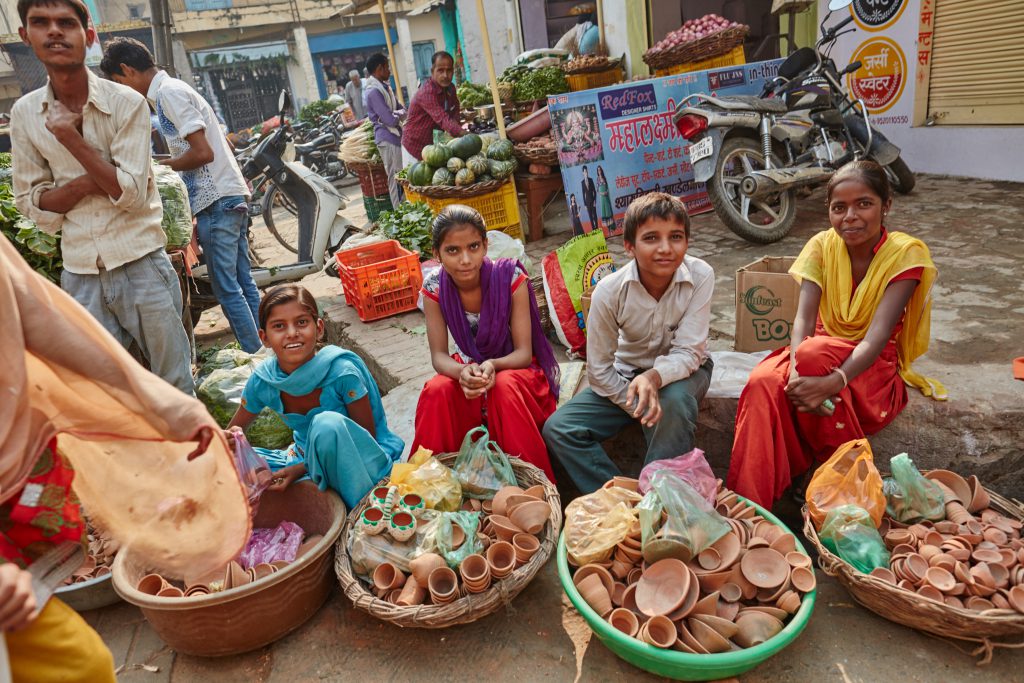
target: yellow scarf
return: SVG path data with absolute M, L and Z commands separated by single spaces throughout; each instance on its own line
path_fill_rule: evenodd
M 930 334 L 931 290 L 937 271 L 926 246 L 922 241 L 900 232 L 889 232 L 887 238 L 873 258 L 863 280 L 854 291 L 851 261 L 845 243 L 833 228 L 814 235 L 806 245 L 789 272 L 797 281 L 808 280 L 817 284 L 822 290 L 819 312 L 824 328 L 829 335 L 844 339 L 859 340 L 864 338 L 889 283 L 896 276 L 914 268 L 923 268 L 921 279 L 905 310 L 902 330 L 896 337 L 900 376 L 910 386 L 916 387 L 925 395 L 941 401 L 947 398 L 945 387 L 936 380 L 919 374 L 912 369 L 912 362 L 927 351 Z

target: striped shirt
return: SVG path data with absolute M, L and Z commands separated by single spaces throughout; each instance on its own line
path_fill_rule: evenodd
M 162 205 L 151 170 L 149 107 L 142 96 L 129 88 L 99 78 L 89 71 L 89 95 L 82 112 L 84 139 L 117 169 L 117 179 L 123 193 L 117 200 L 105 195 L 88 195 L 66 214 L 45 211 L 39 207 L 40 194 L 64 185 L 85 173 L 85 169 L 45 126 L 48 108 L 55 100 L 49 84 L 22 97 L 15 103 L 11 113 L 13 175 L 16 205 L 21 213 L 36 222 L 40 229 L 51 234 L 62 233 L 61 247 L 64 269 L 76 274 L 97 274 L 101 268 L 114 269 L 165 247 L 166 237 L 161 227 Z

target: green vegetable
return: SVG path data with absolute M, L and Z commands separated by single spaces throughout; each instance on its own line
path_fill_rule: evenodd
M 532 70 L 513 82 L 513 98 L 517 101 L 527 101 L 543 99 L 550 95 L 564 93 L 570 90 L 564 71 L 556 66 L 550 66 Z
M 512 143 L 507 140 L 500 140 L 491 144 L 487 153 L 488 158 L 494 160 L 505 161 L 512 160 L 514 148 Z
M 328 114 L 336 110 L 342 103 L 341 101 L 332 102 L 327 100 L 319 100 L 305 105 L 300 111 L 298 118 L 302 121 L 308 123 L 316 123 L 321 116 Z
M 453 140 L 448 145 L 454 155 L 463 160 L 467 160 L 480 152 L 483 144 L 480 136 L 470 133 Z
M 478 176 L 487 173 L 489 169 L 486 158 L 481 155 L 476 155 L 467 160 L 466 167 Z
M 464 167 L 463 169 L 459 170 L 455 177 L 455 184 L 458 186 L 465 186 L 470 185 L 476 182 L 475 175 L 472 171 Z
M 447 164 L 448 159 L 452 156 L 451 150 L 445 145 L 438 144 L 436 145 L 428 145 L 424 147 L 421 156 L 423 161 L 436 168 L 443 167 Z
M 377 221 L 378 227 L 388 238 L 397 240 L 404 248 L 419 252 L 422 258 L 428 258 L 432 251 L 432 227 L 434 216 L 429 206 L 422 202 L 411 203 L 403 202 L 392 211 L 385 211 L 381 213 Z
M 15 206 L 10 174 L 11 158 L 10 153 L 0 153 L 0 232 L 12 243 L 19 253 L 34 270 L 54 283 L 59 285 L 62 266 L 59 236 L 50 235 L 39 230 L 32 221 L 21 215 Z
M 243 352 L 227 353 L 222 351 L 216 355 L 218 365 L 234 364 L 236 367 L 224 367 L 211 371 L 197 388 L 197 396 L 221 427 L 227 427 L 241 403 L 241 395 L 245 385 L 254 370 L 254 357 Z M 293 440 L 292 432 L 278 415 L 269 409 L 264 409 L 246 431 L 251 444 L 261 448 L 279 449 L 287 447 Z
M 409 170 L 407 176 L 410 183 L 415 186 L 431 185 L 435 168 L 424 162 L 416 162 Z
M 454 182 L 454 175 L 446 168 L 438 168 L 434 174 L 431 183 L 433 185 L 452 185 Z
M 457 95 L 462 107 L 467 109 L 492 102 L 492 96 L 488 86 L 476 84 L 467 81 L 459 85 L 457 89 Z
M 179 174 L 168 167 L 154 163 L 152 167 L 156 184 L 163 206 L 163 215 L 161 224 L 167 239 L 167 246 L 172 248 L 185 246 L 191 241 L 192 233 L 192 216 L 187 189 Z
M 457 156 L 453 156 L 453 157 L 449 159 L 445 167 L 450 171 L 455 174 L 466 167 L 465 163 L 462 159 Z
M 498 78 L 498 81 L 513 84 L 529 74 L 534 70 L 524 64 L 518 64 L 507 67 Z

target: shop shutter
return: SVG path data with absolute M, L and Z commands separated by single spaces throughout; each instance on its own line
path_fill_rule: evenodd
M 1024 0 L 936 0 L 935 5 L 928 98 L 928 120 L 936 124 L 969 125 L 996 124 L 1024 124 Z

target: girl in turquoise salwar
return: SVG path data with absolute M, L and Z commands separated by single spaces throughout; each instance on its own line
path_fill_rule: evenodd
M 327 346 L 317 351 L 316 345 L 323 333 L 323 322 L 317 315 L 316 301 L 308 291 L 297 285 L 282 285 L 269 290 L 258 309 L 261 341 L 276 354 L 258 366 L 243 390 L 241 405 L 228 428 L 246 428 L 265 407 L 277 412 L 293 431 L 294 444 L 285 451 L 257 450 L 277 476 L 271 488 L 283 489 L 307 475 L 322 490 L 330 488 L 338 492 L 349 509 L 353 508 L 380 479 L 389 473 L 392 465 L 402 454 L 404 442 L 389 430 L 378 387 L 360 356 L 336 346 Z

